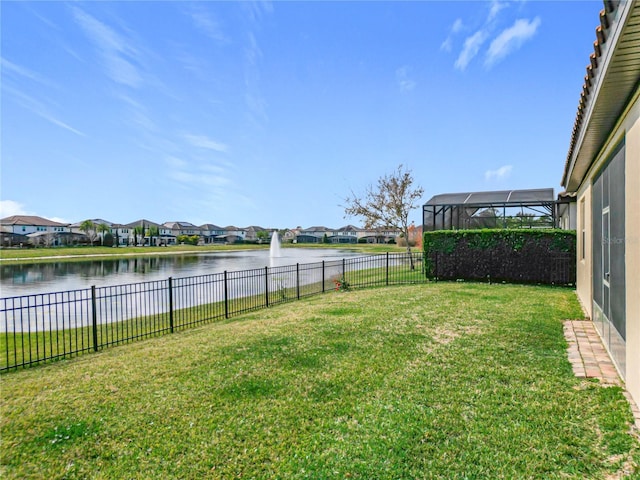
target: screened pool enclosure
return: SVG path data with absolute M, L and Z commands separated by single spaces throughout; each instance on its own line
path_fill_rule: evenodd
M 556 205 L 553 188 L 540 189 L 495 191 L 439 194 L 433 197 L 423 206 L 423 231 L 490 228 L 554 228 L 556 224 Z

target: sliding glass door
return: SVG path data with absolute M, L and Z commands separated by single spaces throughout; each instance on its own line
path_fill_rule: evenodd
M 608 349 L 621 372 L 624 376 L 625 367 L 626 320 L 625 251 L 625 153 L 624 142 L 614 151 L 606 165 L 595 178 L 592 186 L 593 264 L 593 319 L 605 342 Z

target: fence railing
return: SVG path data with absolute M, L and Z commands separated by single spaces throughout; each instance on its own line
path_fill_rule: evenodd
M 347 258 L 340 260 L 238 271 L 121 285 L 89 288 L 70 291 L 0 298 L 0 372 L 99 350 L 108 347 L 181 330 L 232 316 L 336 289 L 423 282 L 427 281 L 423 269 L 423 253 L 415 252 L 410 255 L 403 253 L 395 253 Z

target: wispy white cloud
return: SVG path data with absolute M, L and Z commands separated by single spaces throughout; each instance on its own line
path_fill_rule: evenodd
M 451 28 L 451 32 L 453 33 L 457 33 L 461 31 L 464 25 L 463 26 L 463 22 L 461 18 L 457 18 L 454 22 Z
M 259 46 L 256 38 L 254 34 L 250 32 L 247 37 L 248 39 L 248 43 L 245 49 L 245 58 L 248 66 L 254 68 L 258 66 L 259 61 L 262 57 L 262 52 Z
M 210 74 L 207 65 L 206 60 L 201 57 L 196 56 L 187 51 L 181 51 L 176 54 L 176 59 L 184 69 L 189 71 L 197 78 L 205 81 Z
M 260 95 L 258 91 L 247 91 L 244 96 L 245 102 L 248 108 L 248 115 L 251 122 L 255 125 L 259 127 L 268 122 L 267 105 L 267 101 Z
M 452 51 L 453 43 L 453 36 L 458 33 L 463 29 L 463 23 L 462 19 L 458 18 L 454 22 L 447 37 L 443 42 L 440 47 L 441 50 L 448 52 Z
M 500 11 L 508 7 L 508 3 L 506 2 L 501 1 L 497 0 L 492 0 L 490 7 L 489 13 L 487 18 L 487 22 L 490 22 L 494 20 L 497 16 Z
M 21 203 L 13 200 L 0 200 L 0 218 L 4 218 L 12 216 L 32 216 L 37 214 L 31 211 L 27 210 L 25 206 Z M 61 217 L 48 217 L 44 217 L 58 223 L 67 224 L 71 223 L 69 220 Z
M 268 122 L 267 103 L 261 93 L 260 86 L 260 61 L 262 57 L 262 52 L 259 46 L 256 36 L 250 31 L 247 36 L 248 41 L 244 51 L 245 55 L 245 81 L 246 91 L 244 97 L 248 112 L 249 120 L 255 125 L 259 127 Z
M 3 218 L 16 215 L 33 215 L 33 213 L 26 210 L 25 206 L 21 203 L 16 201 L 10 200 L 0 200 L 0 218 Z
M 446 51 L 447 52 L 451 52 L 453 47 L 453 42 L 451 36 L 448 36 L 442 43 L 440 46 L 440 50 Z
M 36 113 L 46 120 L 47 120 L 53 124 L 58 126 L 80 136 L 86 136 L 86 134 L 76 129 L 45 111 L 38 112 L 34 112 Z
M 147 132 L 152 132 L 157 129 L 155 121 L 151 117 L 146 107 L 141 103 L 129 95 L 117 91 L 114 96 L 125 104 L 125 108 L 127 109 L 127 119 L 130 124 Z
M 2 57 L 0 57 L 0 63 L 3 77 L 11 75 L 30 80 L 46 86 L 55 86 L 52 82 L 41 75 L 25 67 L 13 63 Z
M 142 76 L 134 64 L 137 60 L 137 52 L 131 39 L 125 37 L 87 13 L 76 7 L 71 7 L 76 22 L 82 29 L 90 40 L 95 44 L 103 58 L 105 68 L 109 77 L 115 82 L 132 87 L 139 87 L 142 83 Z
M 463 48 L 454 65 L 458 70 L 464 71 L 469 63 L 478 53 L 482 44 L 488 39 L 488 32 L 484 30 L 480 30 L 465 39 Z
M 205 35 L 219 44 L 225 44 L 231 41 L 229 37 L 224 32 L 216 16 L 210 11 L 206 10 L 200 6 L 192 5 L 185 13 L 189 16 L 197 29 Z
M 396 70 L 396 80 L 399 88 L 402 92 L 406 92 L 411 91 L 417 86 L 417 82 L 410 78 L 411 67 L 407 66 L 403 66 Z
M 165 158 L 165 162 L 168 167 L 175 169 L 183 169 L 187 167 L 188 163 L 184 160 L 180 158 L 173 156 L 169 156 Z
M 202 189 L 207 190 L 211 188 L 221 189 L 231 186 L 232 182 L 228 176 L 226 170 L 222 167 L 214 165 L 205 164 L 195 161 L 189 161 L 173 156 L 169 156 L 165 158 L 166 172 L 168 178 L 173 182 L 175 182 L 183 187 L 193 189 Z
M 459 70 L 464 71 L 472 60 L 479 54 L 485 43 L 490 37 L 496 37 L 491 41 L 484 57 L 484 67 L 489 68 L 522 46 L 522 44 L 534 36 L 541 22 L 539 16 L 532 20 L 524 19 L 515 20 L 512 26 L 503 30 L 496 36 L 495 35 L 501 12 L 510 6 L 510 2 L 502 0 L 491 0 L 488 5 L 488 13 L 481 27 L 472 35 L 467 37 L 453 67 Z M 453 34 L 463 28 L 462 19 L 457 19 L 451 28 L 449 35 L 441 45 L 441 50 L 451 51 L 453 47 Z
M 512 165 L 506 165 L 494 170 L 487 170 L 485 173 L 485 180 L 489 181 L 494 180 L 501 180 L 505 179 L 509 177 L 513 168 Z
M 196 172 L 192 172 L 180 170 L 175 170 L 169 173 L 169 177 L 173 180 L 191 187 L 196 187 L 200 186 L 209 188 L 212 187 L 222 187 L 227 186 L 231 183 L 229 179 L 221 175 L 209 174 L 197 171 Z
M 486 55 L 485 62 L 485 66 L 490 67 L 501 60 L 508 55 L 521 47 L 524 43 L 535 35 L 541 23 L 540 17 L 537 17 L 531 20 L 523 19 L 516 20 L 512 26 L 502 31 L 491 43 Z
M 273 5 L 271 1 L 265 0 L 260 0 L 256 1 L 245 1 L 240 3 L 250 21 L 254 24 L 259 24 L 262 20 L 264 16 L 269 15 L 273 13 Z
M 219 152 L 224 153 L 228 151 L 229 147 L 225 144 L 211 139 L 206 136 L 202 135 L 184 134 L 183 138 L 193 146 L 200 148 L 213 150 Z
M 86 136 L 86 134 L 71 126 L 67 123 L 61 120 L 51 112 L 50 108 L 43 103 L 28 95 L 27 95 L 20 91 L 7 85 L 3 85 L 3 90 L 10 94 L 15 101 L 23 107 L 40 117 L 59 127 L 69 131 L 80 136 Z

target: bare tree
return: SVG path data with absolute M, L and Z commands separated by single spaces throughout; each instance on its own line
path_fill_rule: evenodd
M 365 222 L 364 228 L 394 228 L 400 230 L 406 240 L 406 247 L 410 260 L 412 270 L 414 267 L 409 240 L 409 212 L 418 206 L 418 202 L 424 193 L 424 188 L 417 186 L 413 186 L 414 180 L 410 171 L 401 165 L 391 174 L 380 177 L 376 186 L 369 185 L 363 196 L 358 196 L 352 191 L 350 196 L 345 199 L 345 216 L 354 216 L 363 218 Z
M 49 247 L 53 246 L 55 243 L 57 235 L 53 232 L 47 232 L 46 234 L 42 236 L 42 239 L 44 246 Z

